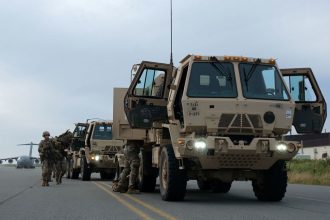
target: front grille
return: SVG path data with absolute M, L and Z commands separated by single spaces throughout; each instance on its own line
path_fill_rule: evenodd
M 231 133 L 240 134 L 245 133 L 243 134 L 250 133 L 258 133 L 262 132 L 262 127 L 263 129 L 261 118 L 259 115 L 253 114 L 222 114 L 219 121 L 218 127 L 218 132 L 221 133 Z
M 236 114 L 222 114 L 219 121 L 219 127 L 228 127 L 232 121 L 235 115 Z
M 228 154 L 224 155 L 221 155 L 219 158 L 219 164 L 221 168 L 251 168 L 257 163 L 261 160 L 260 156 L 255 154 Z
M 104 146 L 106 147 L 102 150 L 104 154 L 113 155 L 114 155 L 120 151 L 121 147 L 117 146 Z

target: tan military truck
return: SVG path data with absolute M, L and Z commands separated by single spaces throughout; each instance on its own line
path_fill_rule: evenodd
M 68 178 L 77 179 L 80 173 L 82 181 L 86 181 L 90 180 L 91 174 L 94 172 L 100 173 L 101 179 L 111 179 L 116 175 L 115 157 L 116 153 L 123 147 L 123 141 L 119 140 L 113 140 L 112 135 L 112 122 L 108 121 L 88 121 L 85 123 L 76 123 L 73 135 L 73 139 L 68 154 L 68 167 L 67 176 Z
M 290 69 L 279 69 L 274 59 L 264 59 L 235 56 L 201 56 L 189 55 L 180 62 L 178 69 L 169 64 L 142 61 L 124 98 L 122 89 L 115 92 L 114 125 L 119 127 L 116 138 L 124 140 L 127 145 L 131 144 L 141 147 L 140 187 L 144 190 L 153 191 L 158 173 L 160 181 L 160 193 L 163 200 L 181 200 L 185 197 L 187 180 L 196 180 L 200 188 L 225 193 L 229 191 L 233 181 L 251 180 L 255 196 L 261 201 L 280 201 L 285 195 L 287 184 L 286 162 L 294 158 L 301 144 L 294 141 L 284 141 L 282 136 L 290 131 L 293 125 L 298 133 L 321 133 L 326 117 L 326 103 L 310 68 Z M 122 112 L 123 108 L 126 114 L 129 126 Z M 122 131 L 131 134 L 121 136 Z M 125 104 L 121 110 L 119 103 Z
M 95 172 L 100 174 L 101 179 L 114 179 L 116 172 L 115 156 L 122 148 L 123 144 L 123 140 L 113 140 L 113 125 L 111 121 L 93 121 L 89 123 L 89 124 L 85 140 L 85 146 L 80 151 L 81 178 L 85 181 L 90 179 L 91 173 Z
M 80 153 L 81 149 L 84 149 L 86 136 L 89 125 L 89 123 L 75 123 L 75 128 L 73 132 L 73 136 L 71 144 L 69 149 L 67 149 L 67 178 L 75 179 L 79 178 L 79 176 L 81 169 L 80 162 L 81 158 Z

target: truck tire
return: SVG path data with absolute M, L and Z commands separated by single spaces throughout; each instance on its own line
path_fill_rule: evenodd
M 158 175 L 157 169 L 153 168 L 152 165 L 152 152 L 147 152 L 142 149 L 141 152 L 140 164 L 139 171 L 139 176 L 138 178 L 139 182 L 138 186 L 140 191 L 143 192 L 153 192 L 155 191 L 157 175 Z
M 84 155 L 81 159 L 81 176 L 83 181 L 89 181 L 91 177 L 91 172 L 89 166 L 88 168 L 87 160 L 85 156 Z
M 212 192 L 217 193 L 225 193 L 229 192 L 229 191 L 231 187 L 232 182 L 227 183 L 220 180 L 213 180 L 208 184 L 210 184 L 210 188 Z
M 113 170 L 113 172 L 100 171 L 100 178 L 103 180 L 113 180 L 116 174 Z
M 71 167 L 72 168 L 71 171 L 71 179 L 78 179 L 79 177 L 80 170 L 78 169 L 74 169 Z
M 72 163 L 70 159 L 68 160 L 67 161 L 67 171 L 66 176 L 69 180 L 70 179 L 72 175 L 71 176 L 72 172 Z
M 186 187 L 187 183 L 186 174 L 185 170 L 179 170 L 179 166 L 178 161 L 175 157 L 174 151 L 173 150 L 172 145 L 168 145 L 162 149 L 160 157 L 159 175 L 160 179 L 160 188 L 161 198 L 166 201 L 179 201 L 184 199 L 186 191 Z
M 258 200 L 263 201 L 281 201 L 285 195 L 286 191 L 288 177 L 287 176 L 286 165 L 284 161 L 277 161 L 270 169 L 266 171 L 262 174 L 262 178 L 258 180 L 253 180 L 252 183 L 254 193 Z
M 210 184 L 210 182 L 206 180 L 198 179 L 197 180 L 197 184 L 200 190 L 209 190 L 211 189 Z

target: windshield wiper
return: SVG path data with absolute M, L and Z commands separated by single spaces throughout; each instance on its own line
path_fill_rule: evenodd
M 249 74 L 246 74 L 245 67 L 243 69 L 244 76 L 245 80 L 244 78 L 245 81 L 246 89 L 248 92 L 248 82 L 252 77 L 252 76 L 254 73 L 258 65 L 259 64 L 261 63 L 261 59 L 259 57 L 253 64 L 251 68 L 248 73 Z
M 232 79 L 231 75 L 227 73 L 224 67 L 220 61 L 215 57 L 211 57 L 211 59 L 216 61 L 218 64 L 217 66 L 215 63 L 211 62 L 210 63 L 214 68 L 218 70 L 218 72 L 222 74 L 224 76 L 229 80 L 231 81 Z

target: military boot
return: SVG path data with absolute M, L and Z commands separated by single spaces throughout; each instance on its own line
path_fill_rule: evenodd
M 48 181 L 45 181 L 45 186 L 49 186 L 49 185 Z
M 46 186 L 46 180 L 45 182 L 43 179 L 42 184 L 43 187 Z
M 140 191 L 134 186 L 129 186 L 128 191 L 127 189 L 127 194 L 140 194 Z
M 118 183 L 119 184 L 114 184 L 112 187 L 113 191 L 116 192 L 125 193 L 127 191 L 127 187 L 123 185 Z

